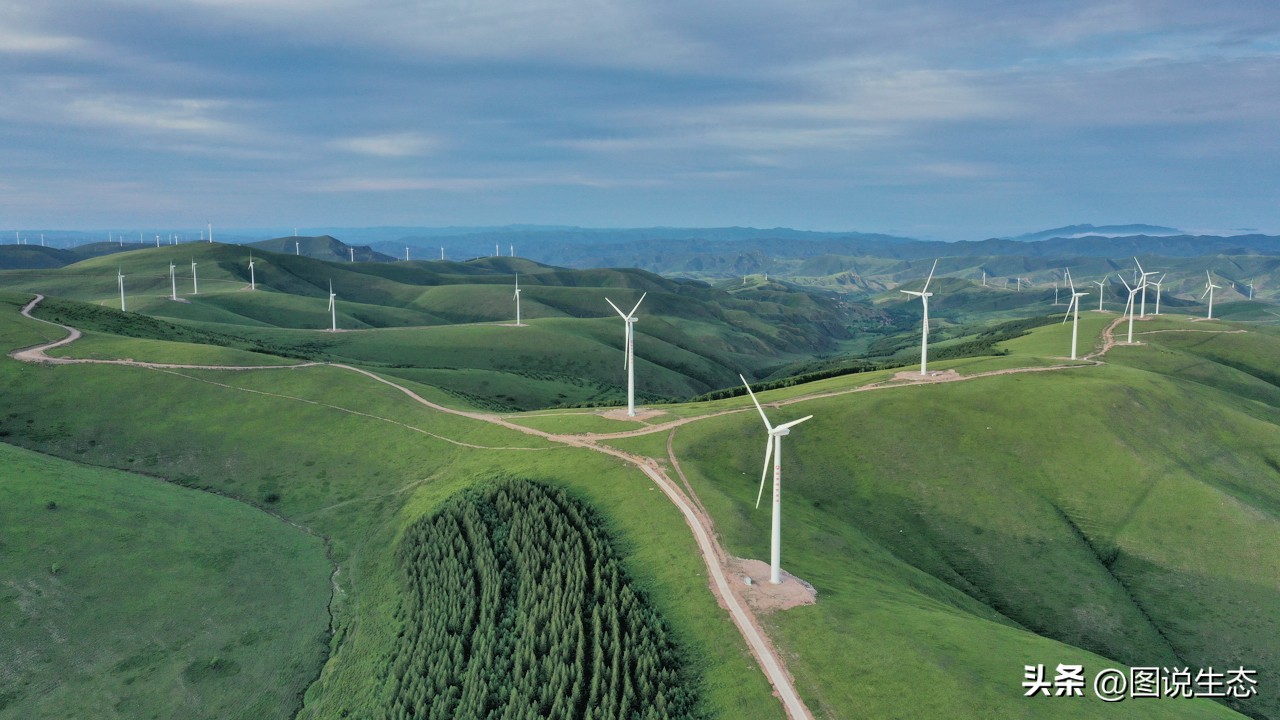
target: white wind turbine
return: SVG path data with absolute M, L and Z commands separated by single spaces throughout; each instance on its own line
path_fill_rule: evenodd
M 332 282 L 330 279 L 329 283 L 330 287 L 328 309 L 331 314 L 331 331 L 336 333 L 336 296 L 333 291 Z
M 741 374 L 740 376 L 766 427 L 768 433 L 764 466 L 756 505 L 758 509 L 761 500 L 765 481 L 769 472 L 770 459 L 773 461 L 773 501 L 771 531 L 771 558 L 770 581 L 773 585 L 780 584 L 780 503 L 781 481 L 781 438 L 789 434 L 791 428 L 812 418 L 812 414 L 776 427 L 772 426 L 746 380 Z
M 1154 315 L 1161 315 L 1160 310 L 1162 291 L 1162 284 L 1167 274 L 1167 273 L 1161 275 L 1159 280 L 1150 283 L 1156 288 L 1156 303 L 1154 313 Z
M 910 296 L 918 297 L 922 300 L 923 308 L 922 338 L 921 351 L 921 375 L 926 375 L 927 359 L 927 345 L 929 329 L 928 306 L 928 298 L 933 295 L 927 289 L 935 270 L 938 261 L 935 259 L 933 266 L 924 286 L 921 291 L 910 291 L 902 290 L 901 292 Z
M 1118 273 L 1118 277 L 1124 285 L 1129 294 L 1125 310 L 1128 314 L 1129 318 L 1128 327 L 1128 336 L 1127 343 L 1133 344 L 1133 327 L 1135 304 L 1135 300 L 1138 290 L 1137 286 L 1132 287 L 1124 280 L 1123 275 Z
M 1091 281 L 1095 284 L 1099 286 L 1099 306 L 1098 311 L 1101 312 L 1103 311 L 1103 298 L 1104 294 L 1105 282 L 1109 275 L 1104 277 L 1102 281 Z
M 515 326 L 519 327 L 521 326 L 520 299 L 520 289 L 518 285 L 518 272 L 515 276 L 515 290 L 513 298 L 516 306 L 516 321 Z
M 193 284 L 193 294 L 198 294 L 197 264 L 197 262 L 193 259 L 191 263 Z
M 126 307 L 124 283 L 124 277 L 122 273 L 122 269 L 118 268 L 118 282 L 122 312 L 126 311 Z
M 1213 289 L 1221 289 L 1221 286 L 1213 285 L 1210 273 L 1206 271 L 1207 284 L 1205 293 L 1201 296 L 1202 301 L 1207 294 L 1208 298 L 1208 308 L 1207 319 L 1212 319 L 1213 299 Z
M 248 267 L 250 272 L 251 280 L 251 290 L 256 290 L 255 265 L 253 260 L 251 250 L 250 253 Z
M 350 257 L 350 262 L 354 262 L 354 249 L 353 247 L 349 247 Z
M 295 254 L 296 256 L 300 256 L 300 242 L 299 240 L 295 240 Z
M 1253 298 L 1254 282 L 1251 280 L 1249 284 L 1249 291 L 1248 300 L 1252 300 Z
M 1148 284 L 1147 278 L 1156 274 L 1155 272 L 1145 272 L 1135 256 L 1134 258 L 1138 273 L 1138 277 L 1135 281 L 1139 283 L 1139 288 L 1141 291 L 1140 309 L 1139 316 L 1145 318 L 1145 311 L 1146 289 Z
M 1070 359 L 1074 360 L 1077 359 L 1078 319 L 1079 311 L 1079 301 L 1081 297 L 1087 296 L 1088 292 L 1076 292 L 1072 287 L 1072 296 L 1066 313 L 1063 320 L 1064 325 L 1068 317 L 1073 317 L 1073 323 L 1071 349 L 1071 354 Z
M 171 286 L 171 300 L 175 301 L 177 300 L 176 289 L 176 265 L 171 261 L 170 264 Z
M 634 324 L 637 320 L 635 313 L 647 294 L 646 291 L 630 312 L 625 314 L 606 297 L 606 300 L 625 321 L 624 364 L 628 374 L 628 387 L 627 391 L 628 405 L 628 416 L 635 416 L 634 403 Z

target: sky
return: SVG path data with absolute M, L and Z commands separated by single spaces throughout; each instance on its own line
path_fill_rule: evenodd
M 1153 223 L 1197 231 L 1280 230 L 1280 4 L 1270 0 L 968 0 L 519 0 L 0 0 L 0 228 L 322 227 L 547 224 L 595 227 L 743 226 L 879 232 L 946 240 L 1003 236 L 1074 223 Z

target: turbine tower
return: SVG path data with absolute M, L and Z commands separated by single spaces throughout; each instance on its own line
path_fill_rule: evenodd
M 1162 291 L 1162 284 L 1167 274 L 1167 273 L 1161 275 L 1160 280 L 1151 283 L 1156 289 L 1156 302 L 1154 315 L 1161 315 L 1160 310 Z
M 250 250 L 250 254 L 248 266 L 251 278 L 251 290 L 256 290 L 256 285 L 255 274 L 254 269 L 255 267 L 251 252 Z
M 295 240 L 295 254 L 296 256 L 300 256 L 300 242 L 299 240 Z
M 922 291 L 909 291 L 903 290 L 900 291 L 910 296 L 918 297 L 922 300 L 923 308 L 922 338 L 921 349 L 921 367 L 920 374 L 923 376 L 927 374 L 927 345 L 929 329 L 928 306 L 928 298 L 932 296 L 927 290 L 929 284 L 934 273 L 938 261 L 935 259 L 933 266 L 924 286 Z
M 740 373 L 741 378 L 768 431 L 764 467 L 756 505 L 758 509 L 762 495 L 765 481 L 769 473 L 770 460 L 773 460 L 773 503 L 771 529 L 771 549 L 770 582 L 776 585 L 781 583 L 780 570 L 780 525 L 781 459 L 781 438 L 789 434 L 791 428 L 812 418 L 812 414 L 776 427 L 772 426 L 746 380 Z
M 1137 286 L 1132 287 L 1124 280 L 1123 276 L 1118 274 L 1121 281 L 1124 285 L 1129 294 L 1125 310 L 1128 314 L 1129 318 L 1128 327 L 1128 335 L 1127 344 L 1133 344 L 1133 327 L 1135 304 L 1135 300 L 1138 290 Z
M 642 294 L 640 299 L 629 313 L 625 314 L 606 297 L 606 300 L 625 321 L 624 356 L 624 366 L 627 371 L 628 376 L 627 380 L 628 416 L 635 417 L 634 400 L 634 323 L 638 320 L 634 315 L 648 292 Z
M 1249 291 L 1248 300 L 1252 301 L 1253 299 L 1254 282 L 1251 280 L 1249 284 Z
M 176 289 L 176 265 L 171 261 L 170 264 L 171 286 L 171 300 L 175 301 L 177 300 Z
M 1103 311 L 1103 298 L 1105 285 L 1105 281 L 1110 275 L 1104 276 L 1103 281 L 1091 281 L 1095 284 L 1099 286 L 1099 306 L 1098 311 L 1101 312 Z
M 193 294 L 198 295 L 197 263 L 193 258 L 191 265 L 192 270 L 193 288 Z
M 213 242 L 213 235 L 211 221 L 208 225 L 208 241 L 211 245 Z
M 515 290 L 513 298 L 516 306 L 516 321 L 515 326 L 520 327 L 521 325 L 520 300 L 520 289 L 518 285 L 518 272 L 515 276 Z
M 1073 287 L 1072 297 L 1063 320 L 1064 325 L 1069 316 L 1073 318 L 1073 323 L 1070 360 L 1077 360 L 1078 319 L 1079 311 L 1079 301 L 1081 297 L 1087 296 L 1088 292 L 1075 292 Z
M 1136 257 L 1134 257 L 1138 272 L 1135 282 L 1139 283 L 1138 287 L 1141 291 L 1141 299 L 1140 303 L 1141 307 L 1139 317 L 1145 318 L 1145 311 L 1146 289 L 1148 285 L 1147 278 L 1156 274 L 1155 272 L 1150 272 L 1144 271 Z
M 122 312 L 126 311 L 126 306 L 124 285 L 123 281 L 124 277 L 122 273 L 122 269 L 118 268 L 118 282 Z
M 336 296 L 333 291 L 332 282 L 330 279 L 329 301 L 328 308 L 331 314 L 331 332 L 336 332 L 336 302 L 335 304 Z
M 354 262 L 354 249 L 353 247 L 349 247 L 350 258 L 350 262 Z
M 1207 294 L 1208 298 L 1208 308 L 1207 319 L 1212 319 L 1213 299 L 1213 289 L 1221 289 L 1221 286 L 1217 286 L 1212 283 L 1211 277 L 1208 271 L 1206 271 L 1207 283 L 1205 292 L 1201 298 L 1203 300 Z

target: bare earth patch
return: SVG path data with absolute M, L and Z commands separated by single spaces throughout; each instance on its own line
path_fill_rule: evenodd
M 953 369 L 949 369 L 944 371 L 928 371 L 926 375 L 922 375 L 916 370 L 901 371 L 894 375 L 894 380 L 910 382 L 944 382 L 958 380 L 962 378 L 957 371 Z
M 665 411 L 653 409 L 637 409 L 635 417 L 628 416 L 627 412 L 625 408 L 619 408 L 600 413 L 600 417 L 613 420 L 632 421 L 643 421 L 648 419 L 665 415 Z
M 731 557 L 727 563 L 731 576 L 738 581 L 734 586 L 735 591 L 742 597 L 753 610 L 766 614 L 799 606 L 816 604 L 816 590 L 808 583 L 784 571 L 781 572 L 782 583 L 774 585 L 769 582 L 770 572 L 770 564 L 760 560 Z M 745 581 L 750 578 L 750 585 Z

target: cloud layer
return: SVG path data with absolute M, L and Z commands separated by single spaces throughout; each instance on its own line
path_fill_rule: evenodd
M 1072 222 L 1129 222 L 1280 229 L 1274 200 L 1280 169 L 1280 5 L 1248 0 L 1221 7 L 1183 0 L 987 0 L 962 5 L 941 0 L 634 2 L 614 0 L 442 0 L 0 0 L 0 166 L 4 169 L 0 224 L 13 227 L 198 226 L 210 215 L 224 225 L 497 224 L 515 222 L 597 225 L 745 225 L 876 230 L 949 238 L 979 237 Z

